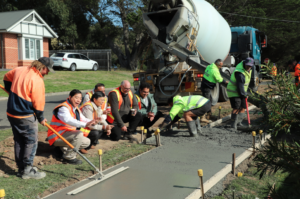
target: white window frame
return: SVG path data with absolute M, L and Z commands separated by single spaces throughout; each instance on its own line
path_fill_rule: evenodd
M 37 41 L 41 42 L 40 43 L 40 50 L 39 48 L 40 53 L 40 57 L 44 57 L 43 56 L 43 39 L 42 37 L 30 36 L 29 37 L 25 36 L 23 37 L 22 38 L 22 44 L 21 46 L 22 50 L 22 54 L 21 52 L 22 57 L 19 57 L 23 60 L 37 60 L 39 57 L 37 57 Z M 26 40 L 28 40 L 29 44 L 29 57 L 30 58 L 26 57 L 26 44 L 25 46 Z M 33 46 L 33 56 L 31 56 L 30 41 L 32 41 L 34 43 Z

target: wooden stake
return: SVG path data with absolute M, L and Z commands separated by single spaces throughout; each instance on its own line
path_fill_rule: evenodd
M 142 142 L 145 144 L 146 144 L 147 132 L 147 128 L 146 130 L 145 128 L 143 133 L 145 134 L 145 138 Z
M 160 139 L 160 129 L 156 129 L 155 134 L 157 143 L 157 147 L 160 146 L 161 146 Z
M 180 129 L 180 122 L 182 121 L 178 120 L 178 127 L 176 128 Z
M 255 152 L 255 140 L 256 132 L 254 131 L 252 131 L 253 141 L 253 155 Z
M 201 189 L 202 199 L 204 199 L 204 192 L 203 177 L 203 170 L 201 169 L 198 170 L 198 175 L 200 179 L 200 183 Z
M 221 119 L 221 108 L 223 107 L 219 106 L 219 119 Z
M 233 153 L 232 158 L 232 173 L 235 177 L 235 163 L 236 155 L 237 154 Z
M 98 150 L 99 158 L 99 169 L 102 173 L 102 153 L 103 155 L 102 149 L 100 149 Z
M 5 195 L 5 190 L 4 189 L 0 189 L 0 199 L 4 199 Z
M 143 141 L 143 136 L 144 126 L 142 126 L 140 127 L 141 133 L 141 144 Z
M 260 141 L 262 141 L 262 137 L 263 131 L 261 130 L 259 130 L 259 137 Z

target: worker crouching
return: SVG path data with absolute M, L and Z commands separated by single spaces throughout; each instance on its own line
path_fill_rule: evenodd
M 62 136 L 69 142 L 77 149 L 80 149 L 80 152 L 87 153 L 85 149 L 90 146 L 91 142 L 89 138 L 87 138 L 91 127 L 99 122 L 98 118 L 94 120 L 89 119 L 84 116 L 81 112 L 78 107 L 82 99 L 82 94 L 80 90 L 75 89 L 70 92 L 68 99 L 66 101 L 59 105 L 53 110 L 53 114 L 50 126 Z M 55 134 L 49 129 L 47 138 L 50 145 L 59 146 L 63 153 L 63 162 L 71 164 L 82 164 L 81 160 L 76 159 L 76 152 L 72 149 L 62 140 Z
M 108 137 L 111 133 L 111 128 L 114 126 L 108 124 L 103 118 L 103 109 L 105 106 L 106 101 L 106 97 L 104 93 L 102 92 L 95 92 L 92 96 L 90 101 L 88 101 L 81 106 L 80 109 L 85 117 L 91 120 L 95 120 L 97 118 L 101 118 L 100 123 L 90 127 L 91 129 L 90 134 L 89 132 L 88 137 L 91 141 L 90 145 L 86 148 L 85 147 L 86 150 L 91 149 L 89 148 L 94 149 L 98 142 L 98 140 L 101 136 L 104 130 L 107 133 Z
M 183 117 L 185 120 L 187 124 L 190 135 L 190 136 L 194 137 L 198 137 L 198 134 L 203 136 L 201 129 L 199 118 L 200 117 L 207 113 L 211 108 L 211 101 L 206 98 L 202 96 L 198 95 L 188 96 L 182 97 L 178 95 L 168 99 L 168 104 L 172 107 L 169 114 L 165 119 L 163 123 L 159 126 L 162 130 L 164 128 L 168 129 L 176 122 L 181 118 Z
M 237 129 L 237 126 L 243 126 L 242 123 L 243 118 L 244 120 L 245 114 L 246 102 L 248 86 L 249 86 L 251 78 L 251 69 L 254 65 L 254 61 L 252 58 L 248 58 L 238 64 L 231 76 L 229 84 L 227 86 L 227 93 L 230 100 L 231 106 L 233 109 L 231 117 L 232 125 L 231 123 L 231 128 Z

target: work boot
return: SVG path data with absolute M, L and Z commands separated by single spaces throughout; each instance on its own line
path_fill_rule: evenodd
M 211 120 L 207 120 L 206 118 L 206 114 L 204 114 L 204 115 L 200 117 L 200 122 L 205 123 L 211 123 L 212 121 Z
M 244 126 L 242 123 L 242 122 L 245 117 L 245 113 L 239 113 L 238 116 L 239 120 L 238 121 L 237 126 Z
M 78 165 L 82 164 L 82 161 L 75 158 L 76 159 L 67 160 L 69 159 L 63 159 L 63 163 L 65 164 L 69 164 Z
M 40 179 L 45 177 L 46 175 L 46 173 L 44 172 L 38 172 L 36 168 L 35 170 L 32 166 L 26 166 L 24 170 L 24 172 L 22 176 L 23 179 L 28 179 L 32 178 L 33 179 Z
M 130 134 L 126 134 L 128 135 L 124 135 L 124 138 L 129 140 L 130 143 L 133 143 L 134 141 L 138 143 L 136 144 L 139 144 L 139 141 Z
M 189 121 L 191 122 L 187 122 L 187 126 L 191 137 L 198 137 L 196 126 L 196 122 L 194 121 Z
M 195 121 L 197 131 L 198 135 L 205 136 L 202 132 L 201 127 L 200 120 L 199 122 L 199 117 L 197 117 L 197 119 Z
M 233 129 L 237 130 L 238 116 L 238 114 L 232 114 L 231 117 L 232 125 L 231 123 L 231 128 L 235 128 Z
M 18 171 L 16 175 L 18 177 L 22 177 L 22 176 L 24 173 L 24 169 L 18 169 Z M 37 171 L 38 170 L 37 167 L 33 167 L 31 168 Z

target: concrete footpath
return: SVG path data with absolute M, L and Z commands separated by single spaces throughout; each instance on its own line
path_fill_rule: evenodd
M 204 175 L 204 182 L 211 178 L 214 174 L 221 170 L 225 165 L 231 163 L 232 154 L 235 153 L 237 157 L 252 145 L 252 140 L 251 135 L 220 126 L 212 128 L 202 128 L 204 135 L 197 138 L 192 138 L 188 136 L 187 128 L 184 128 L 179 130 L 175 128 L 167 134 L 163 134 L 161 138 L 163 146 L 159 147 L 144 154 L 114 167 L 104 172 L 105 174 L 123 166 L 128 166 L 128 169 L 76 195 L 67 195 L 67 193 L 89 182 L 91 180 L 85 180 L 57 192 L 45 198 L 49 199 L 62 198 L 71 198 L 76 199 L 83 198 L 96 199 L 100 198 L 105 199 L 118 199 L 122 198 L 141 199 L 151 199 L 155 198 L 160 199 L 181 199 L 186 197 L 199 187 L 199 178 L 197 174 L 197 169 L 203 169 Z M 218 187 L 213 187 L 211 192 L 206 194 L 210 196 L 220 193 L 222 189 L 219 184 Z

